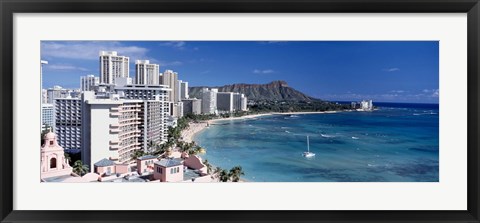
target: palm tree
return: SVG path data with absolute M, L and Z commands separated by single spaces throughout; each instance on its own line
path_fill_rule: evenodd
M 73 172 L 77 174 L 78 175 L 82 176 L 86 174 L 89 170 L 89 169 L 88 165 L 84 165 L 82 161 L 80 160 L 78 160 L 74 163 L 73 168 Z
M 241 166 L 236 166 L 231 169 L 230 168 L 229 174 L 232 180 L 232 182 L 238 182 L 240 180 L 240 176 L 244 175 L 244 173 Z
M 223 170 L 219 167 L 216 167 L 214 171 L 213 172 L 213 173 L 211 177 L 212 179 L 216 178 L 220 178 L 220 174 L 222 171 Z
M 64 155 L 65 159 L 68 161 L 69 165 L 72 160 L 70 156 L 67 152 L 64 152 Z
M 166 152 L 166 148 L 167 148 L 165 143 L 163 144 L 157 144 L 153 153 L 153 155 L 157 156 L 161 155 Z
M 226 170 L 221 170 L 219 174 L 219 181 L 222 182 L 227 182 L 230 178 L 230 177 Z
M 131 160 L 134 161 L 136 161 L 136 159 L 146 154 L 145 153 L 143 150 L 136 150 L 131 156 Z
M 210 174 L 211 173 L 213 168 L 212 167 L 212 166 L 208 161 L 206 158 L 203 162 L 203 163 L 207 168 L 207 174 Z

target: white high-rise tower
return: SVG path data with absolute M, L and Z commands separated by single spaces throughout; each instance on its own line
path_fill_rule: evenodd
M 147 85 L 158 85 L 160 84 L 159 77 L 159 65 L 157 64 L 150 64 L 149 60 L 136 60 L 135 67 L 136 74 L 135 78 L 135 82 L 136 84 Z
M 100 69 L 100 83 L 105 84 L 115 84 L 115 77 L 129 77 L 129 57 L 123 56 L 119 56 L 116 51 L 100 51 L 99 55 Z
M 174 72 L 171 70 L 166 70 L 163 74 L 163 85 L 165 85 L 169 86 L 171 90 L 173 91 L 169 92 L 169 101 L 175 103 L 179 101 L 180 101 L 178 87 L 177 82 L 178 84 L 178 73 Z

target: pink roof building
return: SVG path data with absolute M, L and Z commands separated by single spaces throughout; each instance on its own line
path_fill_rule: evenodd
M 72 173 L 72 167 L 68 164 L 68 160 L 65 159 L 64 153 L 64 149 L 58 145 L 55 133 L 50 132 L 44 135 L 44 143 L 41 149 L 41 179 L 60 176 L 69 175 Z
M 154 162 L 159 160 L 158 159 L 156 156 L 148 155 L 146 155 L 138 158 L 137 157 L 136 163 L 137 161 L 137 173 L 141 175 L 145 174 L 149 174 L 153 172 L 154 172 Z
M 184 180 L 183 177 L 183 170 L 184 168 L 183 163 L 175 159 L 161 159 L 160 161 L 154 162 L 154 179 L 156 180 L 160 180 L 160 182 L 180 182 Z

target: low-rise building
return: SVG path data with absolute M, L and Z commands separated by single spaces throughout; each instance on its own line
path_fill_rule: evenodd
M 156 180 L 160 180 L 160 182 L 180 182 L 184 180 L 183 172 L 184 166 L 181 162 L 175 159 L 161 159 L 161 160 L 154 162 L 154 179 Z
M 159 160 L 158 159 L 156 156 L 148 155 L 147 155 L 137 158 L 137 173 L 141 175 L 146 174 L 148 174 L 154 172 L 154 162 Z
M 108 159 L 104 158 L 94 164 L 94 172 L 100 175 L 101 176 L 108 176 L 116 174 L 123 174 L 127 173 L 129 169 L 127 164 L 122 164 L 116 163 Z

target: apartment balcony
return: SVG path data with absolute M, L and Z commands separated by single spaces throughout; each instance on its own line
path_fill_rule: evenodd
M 110 128 L 116 128 L 120 127 L 120 124 L 110 124 Z
M 119 111 L 119 107 L 113 107 L 109 109 L 111 110 L 110 111 L 114 112 L 118 112 Z
M 121 147 L 118 145 L 110 145 L 110 150 L 115 150 L 115 151 L 119 149 Z
M 110 140 L 109 144 L 110 142 L 110 145 L 116 144 L 119 144 L 119 140 L 115 139 L 117 140 Z
M 117 134 L 121 132 L 121 130 L 117 128 L 118 129 L 110 129 L 110 133 L 115 134 Z
M 111 111 L 110 116 L 117 117 L 121 115 L 121 113 L 119 112 L 112 112 Z
M 113 161 L 118 161 L 119 158 L 117 154 L 116 156 L 112 156 L 108 158 Z

